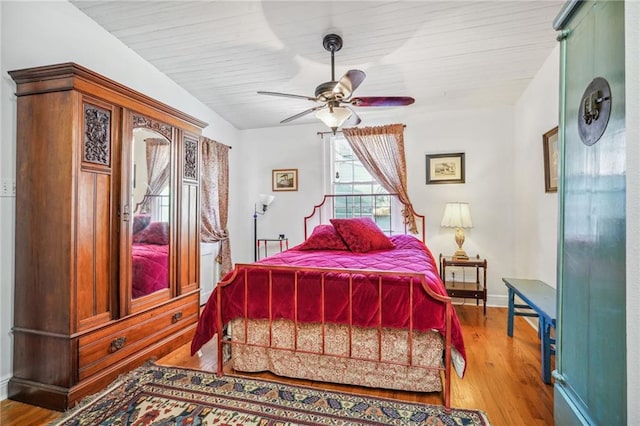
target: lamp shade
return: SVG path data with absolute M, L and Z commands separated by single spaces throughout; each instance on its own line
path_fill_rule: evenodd
M 259 194 L 259 204 L 263 205 L 264 206 L 269 206 L 273 201 L 275 197 L 276 196 L 264 194 Z
M 452 203 L 447 203 L 441 223 L 441 227 L 466 228 L 472 228 L 473 226 L 468 203 L 458 202 L 454 202 Z
M 331 108 L 324 108 L 317 111 L 315 115 L 319 119 L 329 127 L 331 128 L 334 133 L 352 114 L 351 110 L 347 108 L 343 107 L 335 107 Z

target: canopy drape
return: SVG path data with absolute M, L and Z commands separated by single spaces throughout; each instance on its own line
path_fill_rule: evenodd
M 152 204 L 155 200 L 156 196 L 160 195 L 169 179 L 171 170 L 169 166 L 171 153 L 170 146 L 167 140 L 160 138 L 145 138 L 146 152 L 147 174 L 147 189 L 144 197 L 140 204 L 139 208 L 141 213 L 149 213 L 150 211 L 157 210 L 152 208 Z
M 232 269 L 231 250 L 227 225 L 228 219 L 228 210 L 229 188 L 228 180 L 229 172 L 229 153 L 230 147 L 202 136 L 201 141 L 202 145 L 201 208 L 201 242 L 220 242 L 219 253 L 216 260 L 220 265 L 220 275 L 223 276 Z
M 412 206 L 407 191 L 407 176 L 403 134 L 404 124 L 392 124 L 375 127 L 353 128 L 343 128 L 343 134 L 349 143 L 356 156 L 371 175 L 375 177 L 382 187 L 391 193 L 397 193 L 399 198 L 405 205 L 402 211 L 404 224 L 408 226 L 410 232 L 414 234 L 418 232 Z

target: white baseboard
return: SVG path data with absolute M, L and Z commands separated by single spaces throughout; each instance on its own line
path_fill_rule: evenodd
M 9 376 L 5 376 L 4 378 L 0 379 L 0 400 L 6 400 L 8 397 L 8 383 L 11 377 Z
M 508 296 L 504 295 L 487 295 L 487 306 L 507 308 L 508 306 Z

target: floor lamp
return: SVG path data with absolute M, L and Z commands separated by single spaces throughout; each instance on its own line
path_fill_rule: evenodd
M 258 255 L 257 222 L 258 214 L 263 215 L 267 212 L 268 207 L 273 201 L 275 197 L 274 195 L 259 194 L 259 198 L 258 203 L 254 203 L 254 213 L 253 217 L 254 221 L 254 261 L 258 261 Z

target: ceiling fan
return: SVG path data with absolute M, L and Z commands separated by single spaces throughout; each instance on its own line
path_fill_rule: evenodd
M 304 99 L 321 103 L 323 105 L 316 106 L 284 119 L 279 123 L 286 123 L 315 112 L 317 117 L 330 127 L 335 135 L 337 129 L 348 120 L 350 124 L 357 125 L 362 121 L 352 107 L 385 107 L 404 106 L 413 104 L 415 100 L 411 97 L 384 96 L 380 97 L 352 97 L 353 93 L 363 81 L 366 75 L 363 71 L 355 69 L 347 71 L 339 80 L 335 81 L 335 69 L 334 54 L 342 48 L 343 42 L 341 36 L 334 34 L 326 34 L 323 39 L 323 47 L 331 53 L 331 81 L 320 84 L 315 90 L 315 97 L 267 91 L 257 91 L 258 94 Z

